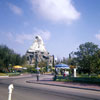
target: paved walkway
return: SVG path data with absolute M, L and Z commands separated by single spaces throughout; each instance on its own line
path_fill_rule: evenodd
M 47 76 L 50 78 L 45 77 L 47 78 L 40 79 L 39 81 L 33 80 L 29 80 L 25 82 L 29 83 L 40 84 L 48 85 L 57 86 L 66 87 L 73 88 L 82 89 L 89 90 L 100 91 L 100 86 L 98 85 L 86 84 L 80 83 L 66 82 L 57 82 L 52 80 L 52 76 L 50 75 Z

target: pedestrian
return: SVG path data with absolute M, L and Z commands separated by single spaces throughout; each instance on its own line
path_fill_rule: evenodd
M 65 68 L 63 71 L 63 78 L 65 78 Z

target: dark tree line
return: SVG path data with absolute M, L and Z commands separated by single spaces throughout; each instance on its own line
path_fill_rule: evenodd
M 25 56 L 21 56 L 13 51 L 14 50 L 10 49 L 5 45 L 0 45 L 0 71 L 4 72 L 8 72 L 9 70 L 10 65 L 11 66 L 18 65 L 23 65 L 26 61 L 26 57 Z

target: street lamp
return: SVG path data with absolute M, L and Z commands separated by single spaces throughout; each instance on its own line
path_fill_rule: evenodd
M 38 62 L 38 55 L 36 51 L 35 56 L 35 68 L 37 68 Z
M 57 77 L 57 73 L 55 65 L 55 61 L 57 61 L 57 58 L 54 58 L 54 55 L 53 58 L 54 62 L 53 60 L 54 64 L 55 70 L 54 80 L 56 81 Z
M 49 60 L 49 56 L 43 56 L 43 58 L 45 58 L 47 62 L 46 69 L 47 73 L 48 71 L 48 66 Z
M 36 51 L 35 58 L 35 66 L 37 73 L 36 78 L 37 76 L 37 81 L 39 81 L 39 76 L 40 76 L 38 64 L 38 55 Z

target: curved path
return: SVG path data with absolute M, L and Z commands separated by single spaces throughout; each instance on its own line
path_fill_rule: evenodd
M 34 75 L 28 75 L 24 76 L 14 77 L 10 78 L 0 79 L 0 100 L 7 100 L 8 90 L 7 91 L 8 84 L 13 83 L 15 88 L 13 92 L 12 99 L 13 100 L 100 100 L 100 92 L 98 91 L 94 91 L 79 89 L 68 88 L 56 86 L 47 85 L 39 84 L 30 83 L 26 83 L 26 81 L 31 80 L 36 80 L 36 76 Z M 40 77 L 42 78 L 41 79 L 48 77 L 53 77 L 49 75 L 44 75 Z

